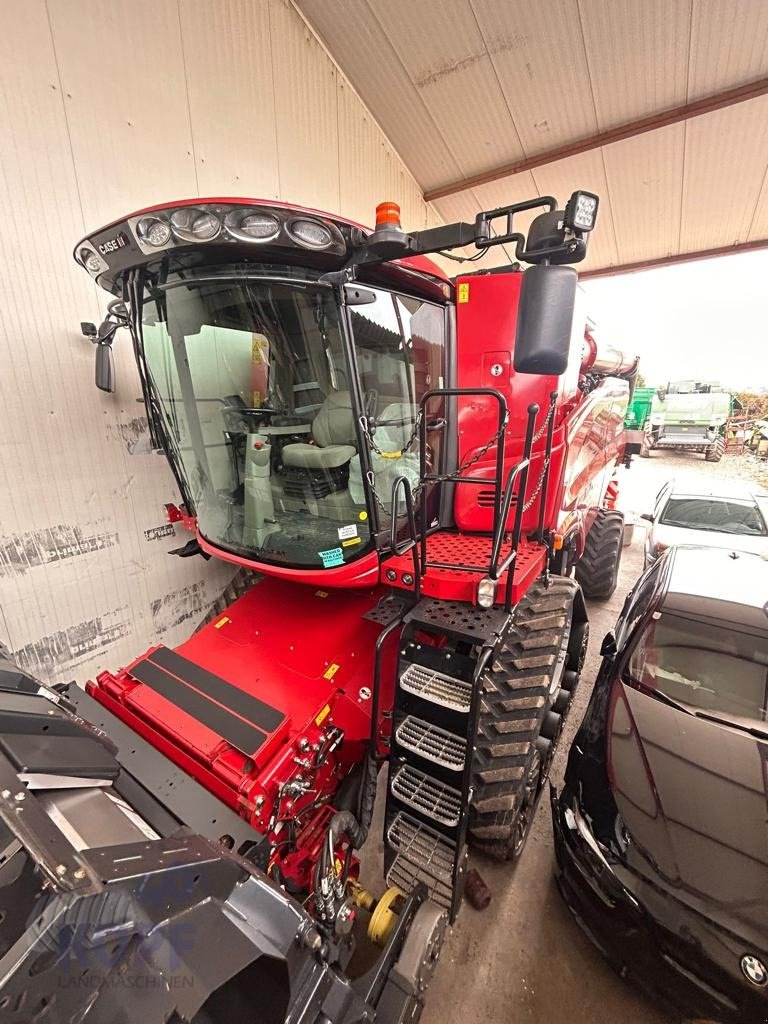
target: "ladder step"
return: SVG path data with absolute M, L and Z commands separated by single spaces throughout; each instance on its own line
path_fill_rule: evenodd
M 387 839 L 390 846 L 397 851 L 397 856 L 388 870 L 386 878 L 388 885 L 397 885 L 405 892 L 410 891 L 418 881 L 425 882 L 432 898 L 442 906 L 451 906 L 453 894 L 453 877 L 455 849 L 448 840 L 401 812 L 396 815 L 387 832 Z
M 395 735 L 399 745 L 434 763 L 454 771 L 460 772 L 464 769 L 466 753 L 466 740 L 438 726 L 411 715 L 403 719 L 397 727 Z
M 469 712 L 472 694 L 472 684 L 463 680 L 455 678 L 417 664 L 411 663 L 400 677 L 400 686 L 406 691 L 440 706 L 465 713 Z
M 406 764 L 396 771 L 391 783 L 391 792 L 402 802 L 448 827 L 458 826 L 461 810 L 461 792 L 411 766 Z

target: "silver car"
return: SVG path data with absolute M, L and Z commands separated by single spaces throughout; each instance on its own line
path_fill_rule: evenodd
M 666 548 L 675 545 L 705 545 L 755 553 L 768 556 L 768 495 L 756 486 L 737 481 L 711 479 L 698 482 L 687 477 L 679 480 L 672 479 L 663 485 L 656 498 L 653 512 L 641 515 L 652 524 L 647 531 L 645 543 L 645 568 L 651 565 Z

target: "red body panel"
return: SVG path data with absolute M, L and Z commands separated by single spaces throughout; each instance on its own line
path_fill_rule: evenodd
M 494 388 L 505 396 L 510 412 L 505 444 L 505 474 L 522 458 L 528 408 L 533 402 L 539 406 L 535 433 L 541 433 L 534 444 L 527 488 L 529 495 L 535 492 L 542 473 L 546 436 L 545 421 L 552 392 L 557 395 L 548 491 L 543 520 L 545 529 L 578 531 L 580 551 L 584 536 L 601 504 L 616 462 L 623 452 L 623 423 L 628 392 L 628 383 L 608 377 L 586 396 L 579 387 L 579 371 L 582 363 L 583 331 L 575 328 L 567 372 L 561 377 L 515 373 L 513 359 L 517 314 L 522 274 L 510 273 L 457 279 L 458 386 L 470 388 Z M 493 519 L 493 491 L 491 481 L 495 473 L 495 447 L 470 469 L 473 475 L 489 477 L 489 489 L 473 486 L 456 487 L 454 508 L 456 525 L 462 531 L 491 531 Z M 459 465 L 471 457 L 496 431 L 497 404 L 490 398 L 459 399 Z M 523 517 L 523 534 L 530 533 L 538 526 L 541 499 L 536 499 Z
M 196 530 L 197 539 L 202 549 L 213 556 L 240 566 L 267 573 L 273 577 L 310 586 L 326 586 L 336 588 L 354 588 L 375 586 L 379 579 L 379 557 L 375 551 L 336 568 L 311 570 L 295 569 L 274 565 L 267 565 L 232 553 L 211 544 Z
M 130 675 L 144 656 L 116 674 L 104 672 L 86 686 L 93 696 L 262 832 L 268 832 L 280 785 L 302 773 L 302 744 L 314 744 L 331 726 L 343 730 L 344 739 L 326 765 L 311 778 L 311 792 L 294 800 L 283 801 L 280 812 L 295 817 L 321 795 L 331 796 L 352 767 L 362 761 L 363 745 L 370 737 L 374 647 L 382 626 L 362 618 L 386 592 L 380 588 L 352 592 L 319 590 L 265 577 L 221 616 L 177 648 L 175 652 L 284 714 L 284 718 L 254 754 L 244 754 L 209 727 Z M 384 711 L 392 706 L 397 640 L 395 636 L 385 648 L 380 705 Z

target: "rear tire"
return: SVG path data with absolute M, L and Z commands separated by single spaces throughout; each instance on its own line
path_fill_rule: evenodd
M 710 462 L 719 462 L 721 459 L 725 451 L 725 442 L 723 438 L 718 436 L 712 444 L 705 450 L 705 461 Z
M 534 584 L 518 606 L 515 622 L 503 647 L 499 649 L 484 680 L 473 772 L 473 796 L 468 838 L 474 848 L 498 860 L 517 860 L 524 848 L 565 717 L 552 710 L 557 699 L 570 706 L 568 698 L 576 688 L 569 641 L 565 659 L 562 655 L 565 638 L 576 635 L 576 649 L 581 650 L 585 612 L 580 590 L 572 579 L 551 576 L 548 587 L 542 579 Z M 559 673 L 559 688 L 554 685 Z
M 624 522 L 623 514 L 617 511 L 601 509 L 587 535 L 583 553 L 576 565 L 575 575 L 586 598 L 605 600 L 611 597 L 616 588 L 623 546 Z

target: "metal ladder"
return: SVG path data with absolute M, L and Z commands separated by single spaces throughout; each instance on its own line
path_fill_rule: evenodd
M 481 680 L 487 661 L 508 628 L 510 616 L 501 609 L 484 610 L 453 602 L 425 598 L 417 603 L 405 617 L 401 638 L 393 716 L 385 822 L 385 871 L 388 884 L 409 891 L 419 882 L 425 883 L 433 900 L 447 909 L 453 922 L 461 902 L 466 864 L 466 838 L 471 797 L 473 748 L 480 702 Z M 424 642 L 427 634 L 432 642 Z

